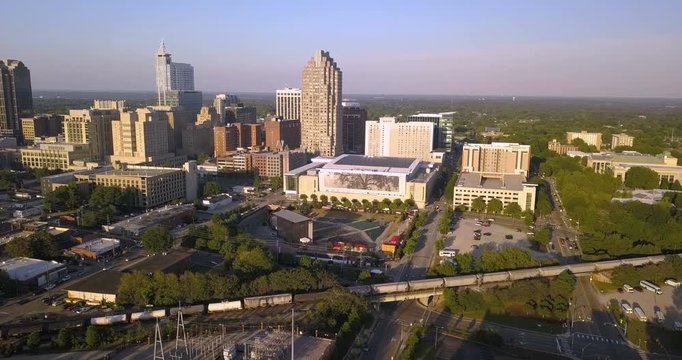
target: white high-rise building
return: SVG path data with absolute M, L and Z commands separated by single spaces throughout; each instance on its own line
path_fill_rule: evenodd
M 194 72 L 193 68 L 190 64 L 182 63 L 172 63 L 171 54 L 166 52 L 165 44 L 162 42 L 160 47 L 157 52 L 156 57 L 156 78 L 158 98 L 158 105 L 163 106 L 168 105 L 168 92 L 173 90 L 184 91 L 194 91 Z
M 300 120 L 301 116 L 301 90 L 296 88 L 287 88 L 283 89 L 276 90 L 276 116 L 281 117 L 286 120 Z
M 417 158 L 423 161 L 430 161 L 433 148 L 434 131 L 435 127 L 433 123 L 429 122 L 397 122 L 396 117 L 382 117 L 377 121 L 367 121 L 365 124 L 365 155 L 370 156 L 412 158 Z

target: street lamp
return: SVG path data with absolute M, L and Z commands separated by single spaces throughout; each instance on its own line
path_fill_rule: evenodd
M 437 350 L 438 340 L 439 329 L 444 329 L 444 327 L 436 326 L 435 331 L 435 335 L 434 350 Z

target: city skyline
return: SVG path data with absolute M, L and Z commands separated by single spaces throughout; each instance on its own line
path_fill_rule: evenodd
M 271 92 L 284 87 L 300 87 L 300 69 L 312 51 L 321 48 L 328 49 L 345 68 L 347 94 L 384 94 L 625 97 L 682 97 L 682 73 L 677 65 L 682 61 L 682 24 L 675 20 L 682 4 L 668 1 L 640 3 L 607 1 L 594 4 L 586 1 L 553 4 L 531 1 L 514 4 L 494 1 L 477 4 L 454 4 L 434 1 L 428 5 L 397 2 L 390 5 L 347 2 L 332 15 L 306 1 L 285 7 L 273 2 L 256 8 L 243 4 L 226 4 L 211 2 L 183 6 L 161 7 L 155 2 L 140 4 L 125 1 L 115 8 L 72 0 L 64 4 L 43 4 L 39 10 L 27 3 L 9 3 L 2 6 L 10 13 L 30 13 L 33 20 L 31 29 L 19 25 L 20 17 L 8 17 L 7 36 L 0 39 L 1 57 L 22 60 L 31 70 L 35 90 L 53 90 L 154 91 L 154 51 L 164 39 L 176 57 L 193 65 L 196 72 L 196 89 L 202 91 Z M 205 26 L 194 28 L 168 26 L 194 16 L 203 18 Z M 230 47 L 217 47 L 198 39 L 230 35 Z M 73 21 L 62 21 L 50 15 L 64 10 Z M 231 17 L 232 27 L 219 26 L 226 14 L 241 14 Z M 102 18 L 89 15 L 104 10 L 109 16 Z M 142 17 L 145 12 L 155 12 L 155 17 Z M 342 26 L 351 18 L 354 27 Z

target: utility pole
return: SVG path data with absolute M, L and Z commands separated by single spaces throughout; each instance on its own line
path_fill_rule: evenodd
M 158 359 L 165 360 L 165 357 L 163 349 L 162 338 L 159 325 L 158 319 L 156 320 L 155 331 L 154 353 L 154 360 Z M 159 352 L 157 354 L 157 348 Z
M 294 310 L 292 307 L 291 314 L 291 360 L 294 360 L 294 342 L 295 338 L 294 333 Z
M 178 348 L 181 340 L 185 348 L 185 354 L 189 356 L 189 349 L 187 341 L 187 337 L 185 329 L 184 319 L 180 302 L 178 304 L 178 313 L 176 331 L 175 354 L 175 358 L 180 358 L 178 354 Z M 180 332 L 182 332 L 182 339 L 180 336 Z

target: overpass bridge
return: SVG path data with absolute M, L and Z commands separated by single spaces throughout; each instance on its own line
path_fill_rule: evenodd
M 496 272 L 417 280 L 412 280 L 397 282 L 349 287 L 347 289 L 351 292 L 359 294 L 368 298 L 370 302 L 389 302 L 425 298 L 441 294 L 445 288 L 472 286 L 514 281 L 526 279 L 555 277 L 567 270 L 576 276 L 586 275 L 596 272 L 610 270 L 622 265 L 628 265 L 639 266 L 651 263 L 658 263 L 669 257 L 680 257 L 682 254 L 662 255 L 603 261 L 551 266 Z

